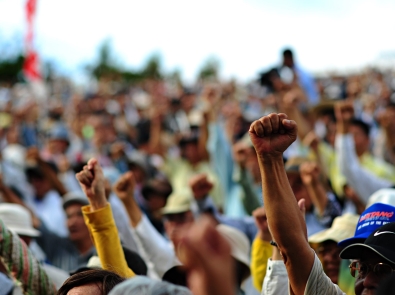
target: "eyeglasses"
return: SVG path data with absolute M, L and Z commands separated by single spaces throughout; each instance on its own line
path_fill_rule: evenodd
M 355 261 L 353 261 L 349 266 L 350 272 L 353 277 L 357 277 L 364 278 L 367 276 L 369 272 L 373 271 L 374 274 L 379 277 L 383 277 L 389 275 L 393 272 L 395 271 L 390 265 L 383 263 L 377 263 L 377 264 L 372 266 L 372 265 L 366 263 Z

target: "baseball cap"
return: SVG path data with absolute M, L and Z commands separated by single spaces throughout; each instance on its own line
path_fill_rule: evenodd
M 367 208 L 376 203 L 381 203 L 393 206 L 395 206 L 395 189 L 387 188 L 385 189 L 381 189 L 372 194 L 369 198 L 367 203 L 366 208 Z
M 191 210 L 192 202 L 192 195 L 186 191 L 181 191 L 176 192 L 173 192 L 169 197 L 167 200 L 166 205 L 162 210 L 162 214 L 164 215 L 175 214 L 183 213 Z
M 356 227 L 354 236 L 352 238 L 346 239 L 338 243 L 339 246 L 344 247 L 348 246 L 352 244 L 364 242 L 363 241 L 370 236 L 369 235 L 379 227 L 383 225 L 391 222 L 395 222 L 395 207 L 388 205 L 380 203 L 376 203 L 371 206 L 364 211 L 361 215 L 358 222 Z
M 365 241 L 364 243 L 353 244 L 347 247 L 339 254 L 342 259 L 356 259 L 361 258 L 362 254 L 364 250 L 368 249 L 374 252 L 386 260 L 394 264 L 395 264 L 395 222 L 390 222 L 374 230 Z
M 70 205 L 74 203 L 80 204 L 84 206 L 89 204 L 89 202 L 86 196 L 81 192 L 77 192 L 79 191 L 75 192 L 70 192 L 66 193 L 63 197 L 63 208 L 64 210 Z
M 309 237 L 309 243 L 321 243 L 329 240 L 337 242 L 337 243 L 345 239 L 353 237 L 355 229 L 359 219 L 359 215 L 347 213 L 343 215 L 336 217 L 333 222 L 332 226 L 328 229 L 319 232 Z
M 8 228 L 16 233 L 16 234 L 29 237 L 36 237 L 40 236 L 40 232 L 33 227 L 32 218 L 29 211 L 21 205 L 15 204 L 6 203 L 2 203 L 0 206 L 0 218 Z

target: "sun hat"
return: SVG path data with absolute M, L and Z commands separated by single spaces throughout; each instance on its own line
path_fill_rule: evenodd
M 343 215 L 336 217 L 333 222 L 330 228 L 319 232 L 309 237 L 309 243 L 321 243 L 329 240 L 337 242 L 337 243 L 343 240 L 353 237 L 355 230 L 357 224 L 359 219 L 359 215 L 347 213 Z
M 346 239 L 338 243 L 339 246 L 344 247 L 356 243 L 361 243 L 374 231 L 379 227 L 390 222 L 395 222 L 395 207 L 388 205 L 380 203 L 375 203 L 364 211 L 361 215 L 358 222 L 356 227 L 354 236 L 348 239 Z
M 187 191 L 186 190 L 182 190 L 182 191 L 173 192 L 168 198 L 165 206 L 162 210 L 162 214 L 164 215 L 177 214 L 186 212 L 190 211 L 192 207 L 192 203 L 193 199 L 191 194 Z
M 249 255 L 250 253 L 250 245 L 249 241 L 247 237 L 244 233 L 237 229 L 227 225 L 219 224 L 216 228 L 219 232 L 229 243 L 231 247 L 231 254 L 233 258 L 242 263 L 249 269 L 250 263 Z
M 358 259 L 362 257 L 362 253 L 367 249 L 371 250 L 386 260 L 394 264 L 395 264 L 395 222 L 390 222 L 374 230 L 365 241 L 364 243 L 358 243 L 350 245 L 343 250 L 340 254 L 341 259 Z
M 16 204 L 4 203 L 0 203 L 0 218 L 4 223 L 7 227 L 9 229 L 13 231 L 19 235 L 30 237 L 36 237 L 40 236 L 40 232 L 33 227 L 32 218 L 30 213 L 27 209 L 20 205 Z

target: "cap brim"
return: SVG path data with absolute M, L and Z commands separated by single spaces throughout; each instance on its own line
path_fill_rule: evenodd
M 343 240 L 338 243 L 338 246 L 342 247 L 346 247 L 352 245 L 352 244 L 363 243 L 368 237 L 370 233 L 363 233 L 365 234 L 358 235 L 348 239 Z
M 72 204 L 79 204 L 83 206 L 89 205 L 89 201 L 87 199 L 86 201 L 81 199 L 70 199 L 72 200 L 67 200 L 67 201 L 63 203 L 63 208 L 64 210 L 69 206 Z
M 177 214 L 184 213 L 190 211 L 190 206 L 178 206 L 180 207 L 168 208 L 163 208 L 162 210 L 162 214 L 165 215 Z
M 340 254 L 340 258 L 345 259 L 360 259 L 362 256 L 364 251 L 368 250 L 367 249 L 372 251 L 386 260 L 394 264 L 395 264 L 395 254 L 394 252 L 382 247 L 374 245 L 368 245 L 360 243 L 358 243 L 349 246 L 344 249 L 343 250 Z

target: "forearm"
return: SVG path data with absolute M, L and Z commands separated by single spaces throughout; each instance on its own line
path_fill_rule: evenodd
M 143 213 L 135 201 L 131 202 L 123 201 L 123 203 L 131 224 L 134 229 L 141 221 Z
M 314 260 L 314 254 L 307 242 L 307 232 L 304 220 L 288 181 L 283 162 L 282 156 L 268 156 L 260 155 L 258 158 L 261 171 L 263 193 L 268 222 L 273 238 L 277 243 L 285 262 L 289 276 L 292 289 L 296 295 L 303 294 Z M 292 225 L 292 230 L 289 226 Z M 299 267 L 302 265 L 306 267 Z
M 326 194 L 326 192 L 322 184 L 318 182 L 314 182 L 306 186 L 307 190 L 310 197 L 315 207 L 318 211 L 318 213 L 321 217 L 324 214 L 325 210 L 328 200 Z
M 83 212 L 86 225 L 87 225 L 92 235 L 103 269 L 114 271 L 123 277 L 127 278 L 135 275 L 132 270 L 130 270 L 126 262 L 116 226 L 112 215 L 110 203 L 107 206 L 98 210 L 94 210 L 89 206 L 82 207 Z M 111 240 L 111 244 L 107 243 Z

